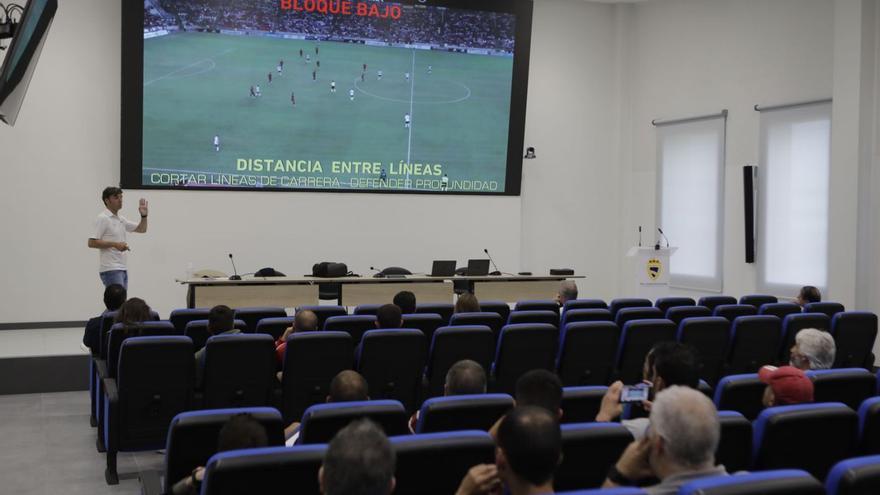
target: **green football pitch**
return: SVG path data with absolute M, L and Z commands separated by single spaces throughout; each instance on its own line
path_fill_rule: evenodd
M 181 176 L 211 185 L 229 184 L 230 177 L 238 185 L 253 185 L 254 179 L 269 187 L 347 188 L 390 187 L 437 190 L 443 173 L 448 175 L 449 190 L 485 189 L 490 181 L 498 184 L 494 192 L 503 192 L 506 162 L 512 58 L 341 43 L 201 33 L 182 33 L 144 40 L 143 184 L 166 185 L 169 179 Z M 259 85 L 262 96 L 250 96 L 250 88 Z M 278 60 L 283 60 L 283 73 L 277 73 Z M 316 176 L 338 180 L 315 182 Z M 377 182 L 384 167 L 386 182 Z M 407 113 L 412 114 L 409 128 L 404 121 Z M 219 152 L 214 147 L 214 136 L 219 137 Z M 335 81 L 336 91 L 331 93 L 331 81 Z

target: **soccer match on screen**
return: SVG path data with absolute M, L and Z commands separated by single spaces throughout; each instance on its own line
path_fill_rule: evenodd
M 322 0 L 154 0 L 145 2 L 143 57 L 143 152 L 142 179 L 144 186 L 426 191 L 504 193 L 506 173 L 516 19 L 513 14 L 372 1 Z

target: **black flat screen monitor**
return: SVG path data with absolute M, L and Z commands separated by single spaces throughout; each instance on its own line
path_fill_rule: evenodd
M 467 272 L 467 276 L 486 276 L 489 272 L 490 260 L 486 259 L 471 259 L 468 261 Z
M 430 276 L 437 277 L 451 277 L 455 275 L 456 264 L 456 260 L 433 260 L 432 270 Z
M 122 88 L 122 187 L 132 188 L 519 195 L 520 191 L 532 9 L 532 0 L 155 0 L 143 5 L 134 1 L 123 1 Z
M 57 9 L 57 0 L 30 0 L 22 13 L 21 17 L 0 69 L 0 120 L 10 125 L 14 125 L 20 110 L 32 76 L 40 55 L 48 31 Z

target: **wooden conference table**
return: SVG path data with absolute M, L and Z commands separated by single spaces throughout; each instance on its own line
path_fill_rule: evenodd
M 287 308 L 319 304 L 319 284 L 340 284 L 340 295 L 338 304 L 346 306 L 389 303 L 397 292 L 407 290 L 414 293 L 419 302 L 453 302 L 454 282 L 467 282 L 478 299 L 511 302 L 526 299 L 552 299 L 558 291 L 560 281 L 567 279 L 584 278 L 584 276 L 518 275 L 434 277 L 420 275 L 384 278 L 358 277 L 321 278 L 308 276 L 300 277 L 249 277 L 242 280 L 212 279 L 208 278 L 177 280 L 181 284 L 187 285 L 187 307 L 210 307 L 221 304 L 232 307 L 275 306 Z

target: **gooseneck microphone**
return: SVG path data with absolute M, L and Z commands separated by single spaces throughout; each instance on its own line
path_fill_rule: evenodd
M 486 254 L 493 266 L 495 271 L 489 274 L 491 275 L 501 275 L 501 272 L 499 271 L 497 266 L 486 248 L 484 248 L 484 253 Z
M 234 271 L 234 275 L 229 277 L 229 280 L 241 280 L 241 276 L 238 275 L 237 272 L 234 262 L 233 254 L 229 253 L 228 255 L 232 265 Z
M 639 237 L 638 247 L 642 247 L 642 227 L 640 224 L 638 227 Z
M 670 246 L 668 238 L 666 237 L 661 228 L 658 227 L 658 231 L 666 242 L 666 248 L 669 248 Z
M 375 278 L 384 278 L 385 274 L 380 270 L 374 267 L 375 266 L 370 266 L 369 269 L 376 272 L 373 276 Z

